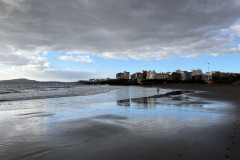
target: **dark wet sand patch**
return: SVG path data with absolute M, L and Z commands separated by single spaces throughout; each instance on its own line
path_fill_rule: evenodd
M 116 115 L 110 114 L 106 114 L 104 115 L 100 115 L 92 118 L 95 119 L 103 119 L 116 120 L 125 120 L 129 118 L 127 117 Z
M 1 160 L 32 160 L 36 159 L 37 160 L 46 159 L 46 157 L 54 151 L 54 148 L 47 146 L 47 142 L 40 141 L 36 142 L 32 142 L 28 143 L 22 141 L 22 142 L 15 143 L 14 145 L 10 145 L 5 147 L 4 149 L 6 154 L 0 155 L 1 158 L 2 156 Z M 4 151 L 3 152 L 4 154 Z
M 80 120 L 72 121 L 61 124 L 56 128 L 61 128 L 62 133 L 61 134 L 70 136 L 69 137 L 69 138 L 80 137 L 107 137 L 112 135 L 115 133 L 123 133 L 129 130 L 125 128 L 124 127 L 119 125 L 101 122 L 92 120 L 93 119 L 82 119 Z M 53 127 L 55 127 L 54 125 Z
M 37 114 L 46 114 L 48 112 L 29 112 L 31 113 L 18 114 L 18 116 L 32 115 Z
M 33 112 L 29 113 L 19 114 L 16 116 L 24 116 L 24 118 L 28 117 L 26 118 L 39 117 L 47 117 L 55 115 L 53 113 L 43 112 Z

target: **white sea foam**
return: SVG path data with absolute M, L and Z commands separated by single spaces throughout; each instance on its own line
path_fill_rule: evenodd
M 83 96 L 96 94 L 100 93 L 109 92 L 110 90 L 119 88 L 120 87 L 105 85 L 82 85 L 74 83 L 35 83 L 33 84 L 4 84 L 0 84 L 0 101 L 11 101 L 24 100 L 37 99 L 41 99 L 59 97 L 60 97 Z

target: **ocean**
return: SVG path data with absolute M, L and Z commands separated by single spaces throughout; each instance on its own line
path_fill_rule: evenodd
M 94 94 L 107 92 L 113 89 L 118 88 L 116 87 L 105 85 L 84 85 L 77 83 L 51 82 L 29 82 L 31 83 L 25 82 L 13 82 L 9 81 L 11 82 L 0 82 L 0 101 L 10 101 L 25 100 L 38 99 L 42 99 L 60 97 L 84 96 L 85 96 Z

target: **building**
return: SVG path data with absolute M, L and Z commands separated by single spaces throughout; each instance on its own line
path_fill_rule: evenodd
M 192 78 L 192 72 L 183 71 L 179 70 L 176 70 L 175 72 L 181 75 L 180 80 L 182 81 L 191 80 Z
M 213 72 L 207 72 L 204 74 L 202 74 L 202 80 L 207 81 L 212 81 L 213 77 Z
M 131 72 L 128 72 L 124 71 L 124 73 L 120 73 L 122 72 L 116 74 L 116 78 L 119 79 L 129 79 L 130 73 Z
M 193 80 L 202 80 L 202 74 L 203 74 L 201 69 L 196 69 L 198 70 L 192 70 L 192 75 L 191 73 L 192 79 Z
M 207 81 L 209 81 L 209 75 L 207 74 L 202 74 L 202 80 Z
M 147 71 L 143 70 L 142 71 L 144 81 L 146 78 L 147 80 Z
M 147 75 L 146 79 L 155 79 L 156 71 L 154 69 L 153 71 L 149 71 L 148 70 Z
M 138 81 L 136 82 L 142 84 L 142 82 L 143 78 L 144 80 L 144 73 L 138 72 L 136 73 L 135 73 L 131 75 L 131 79 L 135 79 Z
M 149 71 L 148 70 L 146 79 L 152 79 L 165 80 L 169 80 L 169 75 L 166 73 L 156 73 L 156 72 L 154 69 L 153 71 Z
M 181 74 L 177 72 L 172 72 L 170 73 L 169 73 L 171 80 L 176 81 L 181 81 Z
M 158 73 L 155 75 L 155 79 L 162 80 L 169 80 L 169 75 L 166 73 Z
M 196 75 L 192 76 L 192 80 L 196 81 L 197 80 L 202 80 L 202 74 L 200 75 Z
M 198 75 L 202 75 L 203 74 L 201 69 L 196 69 L 198 70 L 192 70 L 191 73 L 192 71 L 192 76 Z
M 180 72 L 181 76 L 181 81 L 191 80 L 192 78 L 192 72 L 182 71 Z

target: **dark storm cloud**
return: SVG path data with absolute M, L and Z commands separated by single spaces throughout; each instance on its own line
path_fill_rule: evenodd
M 5 46 L 11 46 L 17 50 L 34 51 L 38 50 L 49 51 L 64 51 L 68 52 L 75 51 L 81 51 L 111 58 L 123 58 L 127 56 L 136 59 L 156 58 L 157 59 L 167 58 L 174 54 L 182 55 L 189 57 L 204 54 L 209 54 L 216 55 L 229 53 L 229 46 L 240 36 L 231 30 L 231 26 L 237 24 L 239 20 L 240 10 L 239 0 L 138 0 L 38 0 L 0 0 L 0 45 Z

